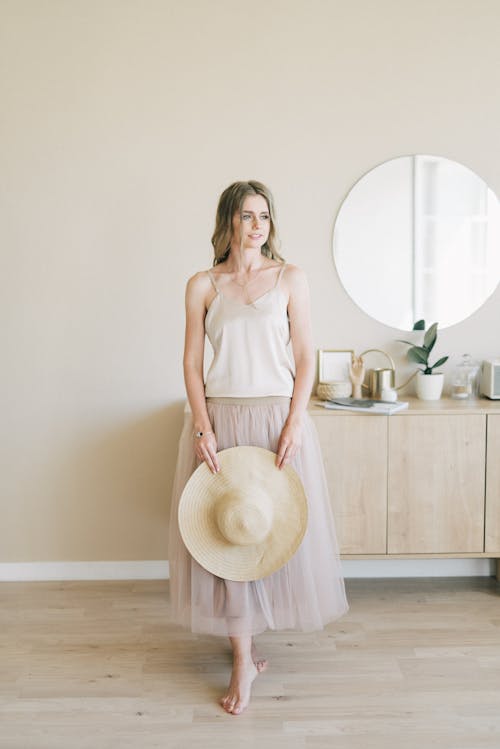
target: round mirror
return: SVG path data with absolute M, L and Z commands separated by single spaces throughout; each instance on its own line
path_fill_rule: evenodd
M 361 178 L 349 192 L 339 211 L 334 227 L 333 254 L 340 279 L 346 291 L 361 309 L 380 322 L 404 330 L 411 330 L 417 320 L 424 319 L 427 326 L 436 321 L 441 329 L 466 318 L 479 308 L 494 291 L 500 280 L 500 208 L 498 200 L 482 179 L 463 165 L 444 158 L 427 155 L 415 155 L 396 158 L 379 165 Z

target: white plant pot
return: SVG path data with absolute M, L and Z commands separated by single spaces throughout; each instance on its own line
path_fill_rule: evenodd
M 444 373 L 426 374 L 419 372 L 416 378 L 416 393 L 418 398 L 424 400 L 439 400 L 442 394 L 444 379 Z

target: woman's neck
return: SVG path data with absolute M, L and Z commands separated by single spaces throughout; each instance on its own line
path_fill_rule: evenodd
M 254 249 L 240 250 L 240 248 L 231 248 L 230 252 L 226 261 L 224 262 L 226 267 L 229 272 L 240 273 L 248 273 L 260 269 L 266 265 L 266 259 L 259 248 Z

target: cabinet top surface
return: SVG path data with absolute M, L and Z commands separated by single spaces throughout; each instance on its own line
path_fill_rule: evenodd
M 448 397 L 444 397 L 436 401 L 427 401 L 421 400 L 415 397 L 403 397 L 401 400 L 408 402 L 409 408 L 390 415 L 394 418 L 402 415 L 417 414 L 436 414 L 440 413 L 453 414 L 500 414 L 500 400 L 491 400 L 487 398 L 480 398 L 468 400 L 453 399 Z M 358 414 L 363 412 L 357 411 L 327 409 L 321 406 L 319 398 L 313 397 L 309 403 L 308 410 L 316 414 Z M 374 416 L 378 414 L 370 414 L 370 416 Z

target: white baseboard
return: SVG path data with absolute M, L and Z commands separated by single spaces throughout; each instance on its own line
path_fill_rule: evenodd
M 152 561 L 55 562 L 0 563 L 0 582 L 43 581 L 86 580 L 140 580 L 169 579 L 169 566 L 167 560 Z M 491 576 L 495 574 L 495 560 L 485 558 L 467 559 L 408 559 L 342 560 L 342 568 L 345 578 L 434 577 L 475 576 Z
M 169 566 L 166 560 L 152 561 L 147 561 L 57 562 L 1 563 L 0 564 L 0 581 L 6 582 L 23 581 L 104 580 L 138 580 L 169 579 Z
M 364 560 L 342 560 L 342 567 L 345 578 L 361 578 L 420 577 L 493 576 L 496 570 L 495 560 L 486 558 L 465 558 L 431 559 L 386 559 Z

